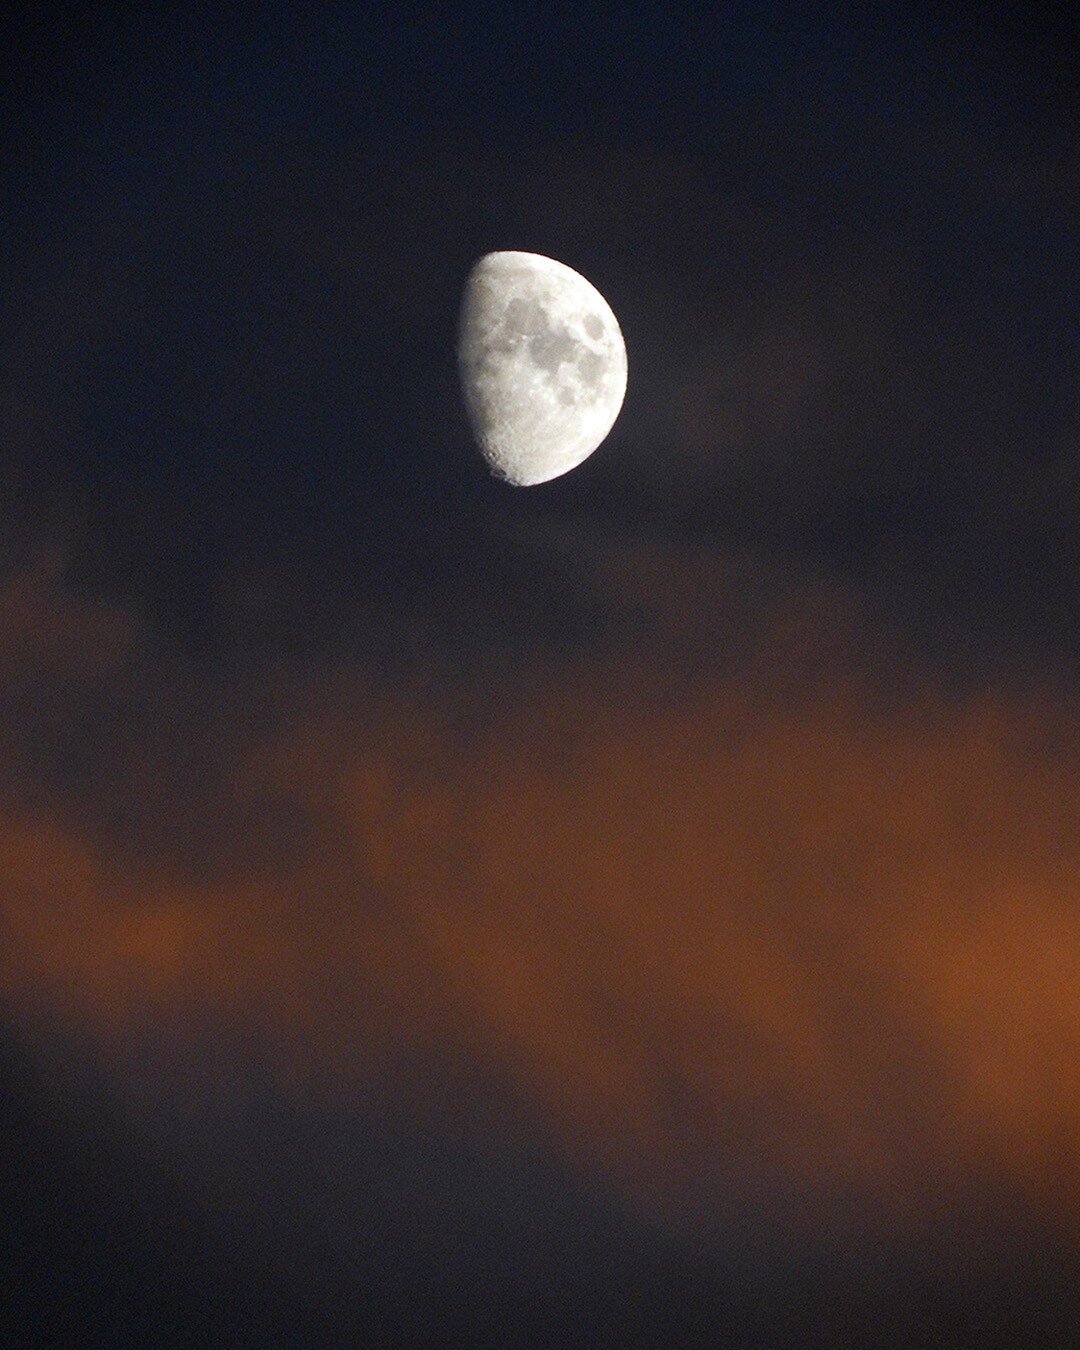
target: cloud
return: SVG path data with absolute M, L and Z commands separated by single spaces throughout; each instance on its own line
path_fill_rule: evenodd
M 205 665 L 187 668 L 199 697 L 169 701 L 180 667 L 128 618 L 72 595 L 55 569 L 9 580 L 5 699 L 26 668 L 62 670 L 79 692 L 39 708 L 38 733 L 69 741 L 101 683 L 128 687 L 139 736 L 110 741 L 95 782 L 40 774 L 22 794 L 9 763 L 0 829 L 3 1000 L 31 1024 L 65 1024 L 96 1039 L 123 1079 L 148 1034 L 173 1046 L 172 1088 L 189 1092 L 204 1027 L 260 1049 L 287 1095 L 373 1082 L 429 1111 L 437 1101 L 493 1130 L 499 1101 L 583 1167 L 650 1210 L 703 1222 L 741 1195 L 810 1225 L 854 1194 L 880 1225 L 923 1222 L 993 1183 L 1012 1185 L 1031 1206 L 1072 1213 L 1080 1203 L 1079 1098 L 1067 1070 L 1080 1054 L 1076 708 L 1062 696 L 990 688 L 950 695 L 912 665 L 901 686 L 871 627 L 843 597 L 790 588 L 703 681 L 672 684 L 661 657 L 680 634 L 706 652 L 723 646 L 708 614 L 739 569 L 624 552 L 608 543 L 596 572 L 616 594 L 667 616 L 638 671 L 603 646 L 560 664 L 474 665 L 461 681 L 377 686 L 356 662 L 310 660 L 302 674 L 247 670 L 243 701 L 277 708 L 247 724 L 229 718 L 236 699 Z M 15 615 L 39 615 L 20 642 Z M 149 709 L 168 709 L 181 724 L 150 720 Z

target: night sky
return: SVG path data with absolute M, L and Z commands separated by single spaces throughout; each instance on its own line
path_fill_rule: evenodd
M 704 5 L 683 11 L 502 6 L 245 6 L 237 19 L 186 6 L 36 11 L 0 43 L 0 1336 L 4 1346 L 1066 1346 L 1080 1325 L 1080 98 L 1077 33 L 1050 6 L 955 8 Z M 471 264 L 495 248 L 543 252 L 584 273 L 612 304 L 626 339 L 630 379 L 623 413 L 599 451 L 564 479 L 516 490 L 488 475 L 461 410 L 454 348 L 459 300 Z

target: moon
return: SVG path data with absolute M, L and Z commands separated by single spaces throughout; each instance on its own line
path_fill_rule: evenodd
M 566 473 L 592 454 L 609 433 L 622 407 L 627 383 L 627 361 L 624 340 L 614 313 L 596 287 L 569 266 L 541 254 L 500 250 L 483 256 L 474 266 L 465 285 L 459 324 L 458 359 L 464 400 L 475 438 L 493 473 L 516 486 L 538 485 Z

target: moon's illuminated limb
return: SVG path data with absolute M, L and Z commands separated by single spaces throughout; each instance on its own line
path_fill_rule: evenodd
M 466 283 L 460 318 L 458 354 L 464 398 L 476 439 L 494 473 L 519 486 L 543 483 L 576 467 L 598 447 L 613 426 L 623 403 L 627 380 L 626 350 L 619 325 L 609 305 L 591 283 L 568 266 L 539 254 L 507 251 L 487 254 L 473 268 Z

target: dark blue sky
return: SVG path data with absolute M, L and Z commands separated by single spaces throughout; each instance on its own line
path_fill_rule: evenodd
M 462 270 L 485 248 L 513 243 L 573 255 L 615 289 L 636 350 L 623 436 L 646 443 L 621 476 L 613 453 L 552 494 L 559 509 L 612 511 L 636 530 L 641 495 L 685 525 L 768 549 L 794 547 L 829 568 L 866 567 L 917 551 L 945 569 L 982 559 L 1007 589 L 1047 570 L 1036 540 L 1062 527 L 1047 501 L 1032 538 L 992 537 L 975 518 L 986 495 L 1038 496 L 1069 459 L 1076 426 L 1075 127 L 1069 103 L 1067 30 L 1045 15 L 945 23 L 903 7 L 877 17 L 736 6 L 684 24 L 581 8 L 537 19 L 514 6 L 494 14 L 418 12 L 407 24 L 381 13 L 269 11 L 219 25 L 198 14 L 44 23 L 10 54 L 6 125 L 10 377 L 19 397 L 52 410 L 72 431 L 18 457 L 31 494 L 47 507 L 111 518 L 161 512 L 174 523 L 180 570 L 273 533 L 349 532 L 357 514 L 390 517 L 486 490 L 464 464 L 450 364 L 454 310 Z M 789 434 L 768 417 L 735 451 L 753 460 L 747 475 L 718 459 L 724 491 L 703 499 L 664 459 L 705 461 L 715 452 L 665 424 L 672 371 L 692 383 L 703 344 L 746 351 L 769 324 L 879 344 L 817 358 L 833 364 L 811 415 L 818 490 L 794 502 L 780 479 L 779 506 L 754 500 L 758 458 L 787 452 L 764 442 Z M 667 179 L 649 202 L 649 162 Z

